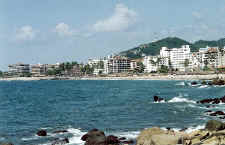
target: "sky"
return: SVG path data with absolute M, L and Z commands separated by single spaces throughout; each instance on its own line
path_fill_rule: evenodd
M 97 58 L 127 50 L 144 43 L 148 43 L 157 40 L 170 36 L 171 37 L 175 36 L 192 42 L 203 39 L 206 40 L 215 40 L 225 37 L 225 0 L 133 0 L 0 0 L 0 70 L 7 70 L 8 65 L 20 62 L 32 64 L 43 63 L 41 64 L 71 61 L 86 62 L 88 58 Z

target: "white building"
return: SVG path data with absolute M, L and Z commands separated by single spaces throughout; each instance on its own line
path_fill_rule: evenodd
M 129 72 L 131 69 L 131 60 L 125 57 L 121 56 L 111 56 L 113 55 L 107 57 L 109 58 L 105 61 L 104 62 L 104 73 L 108 74 L 119 73 Z
M 145 56 L 143 62 L 143 63 L 145 67 L 144 72 L 148 73 L 155 72 L 157 71 L 159 66 L 158 57 L 156 56 Z
M 162 47 L 160 51 L 160 56 L 162 60 L 162 65 L 165 65 L 172 69 L 180 71 L 185 71 L 187 67 L 188 69 L 190 66 L 190 54 L 191 54 L 189 45 L 184 45 L 180 48 L 173 48 L 171 49 L 166 47 Z
M 9 74 L 14 75 L 21 75 L 25 74 L 30 73 L 30 65 L 29 64 L 17 63 L 18 64 L 13 64 L 8 66 L 9 72 L 8 70 Z

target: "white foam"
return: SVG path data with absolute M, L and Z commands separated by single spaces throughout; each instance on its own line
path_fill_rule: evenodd
M 190 133 L 194 131 L 201 130 L 199 129 L 204 129 L 205 127 L 205 125 L 199 125 L 195 127 L 192 126 L 186 129 L 185 131 L 186 133 Z M 174 132 L 178 132 L 182 129 L 180 128 L 172 128 L 170 129 L 176 131 Z M 168 130 L 164 127 L 163 127 L 160 129 L 166 130 Z
M 113 133 L 114 135 L 120 137 L 124 137 L 128 139 L 133 139 L 137 138 L 140 133 L 140 131 L 129 131 L 127 132 L 123 132 Z
M 182 102 L 193 103 L 197 103 L 195 101 L 187 99 L 188 98 L 179 97 L 175 97 L 173 98 L 167 102 L 173 103 Z
M 39 136 L 35 135 L 36 136 L 26 137 L 21 138 L 21 140 L 26 141 L 32 140 L 36 140 L 40 138 Z
M 208 88 L 208 85 L 201 85 L 203 86 L 199 86 L 198 88 Z
M 181 86 L 185 86 L 185 82 L 180 82 L 174 85 Z
M 79 145 L 83 145 L 85 142 L 81 140 L 81 137 L 88 132 L 82 132 L 80 129 L 70 128 L 68 129 L 67 129 L 69 133 L 70 133 L 74 136 L 70 138 L 69 139 L 70 143 L 69 144 L 73 145 L 71 144 L 75 145 L 73 144 Z

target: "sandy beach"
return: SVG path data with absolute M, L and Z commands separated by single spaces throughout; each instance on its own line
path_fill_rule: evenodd
M 15 81 L 13 80 L 21 81 L 19 80 L 23 81 L 42 80 L 208 80 L 216 78 L 220 78 L 225 79 L 225 74 L 210 74 L 206 75 L 151 75 L 133 76 L 108 76 L 104 77 L 98 76 L 93 76 L 75 77 L 48 77 L 50 76 L 44 77 L 20 77 L 4 78 L 0 78 L 1 81 Z

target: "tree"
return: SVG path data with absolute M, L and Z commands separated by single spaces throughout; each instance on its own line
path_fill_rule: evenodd
M 169 66 L 161 65 L 161 68 L 159 70 L 160 73 L 168 73 L 169 70 L 168 67 Z
M 145 66 L 144 65 L 142 62 L 137 62 L 137 66 L 139 67 L 138 71 L 139 73 L 143 73 L 144 71 Z
M 0 71 L 0 77 L 3 77 L 3 73 L 4 72 Z
M 209 63 L 207 59 L 205 59 L 204 62 L 204 66 L 203 70 L 206 71 L 209 69 L 208 66 Z

